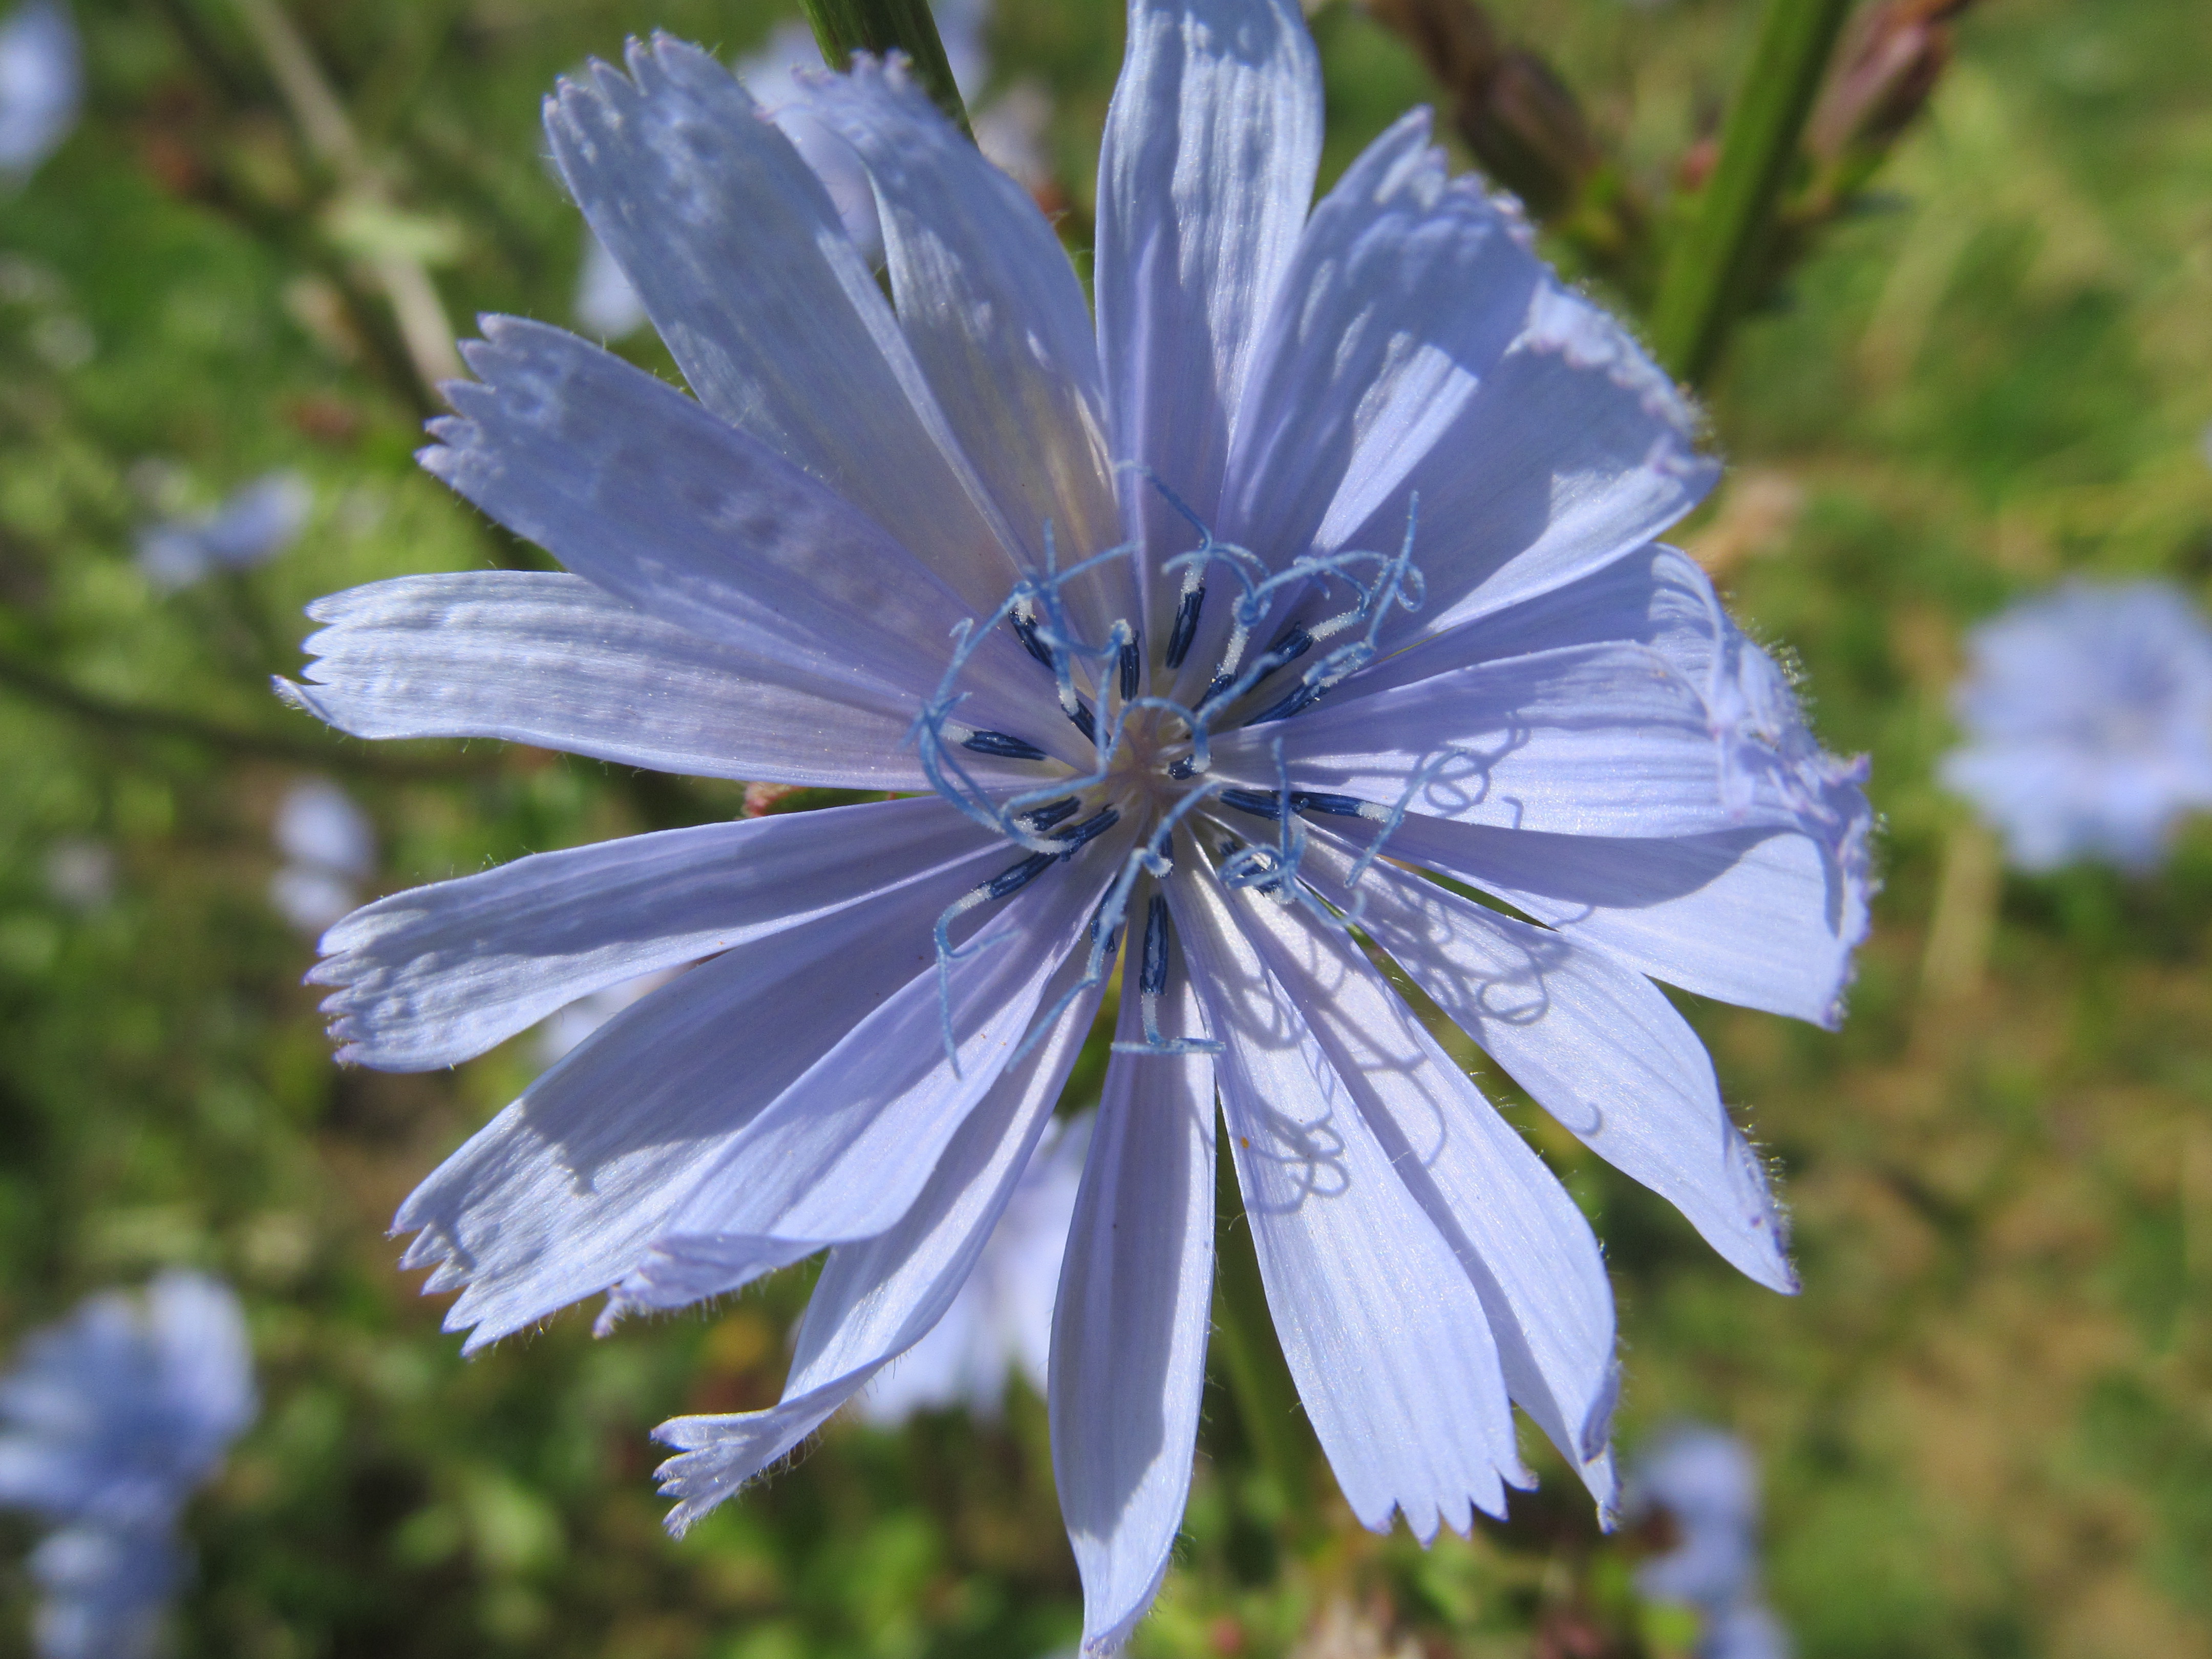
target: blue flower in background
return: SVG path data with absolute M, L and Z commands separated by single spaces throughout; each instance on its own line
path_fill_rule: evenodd
M 0 185 L 25 180 L 63 143 L 76 122 L 83 90 L 80 40 L 68 9 L 58 0 L 27 0 L 0 23 Z
M 112 1291 L 89 1297 L 68 1321 L 30 1336 L 0 1388 L 0 1504 L 31 1510 L 56 1527 L 29 1560 L 42 1595 L 35 1626 L 42 1659 L 128 1659 L 155 1650 L 163 1607 L 185 1571 L 186 1556 L 174 1533 L 177 1518 L 190 1494 L 217 1470 L 231 1443 L 257 1412 L 246 1330 L 235 1296 L 222 1283 L 185 1271 L 157 1277 L 142 1299 Z
M 271 877 L 268 890 L 272 905 L 291 925 L 313 936 L 360 903 L 360 888 L 376 873 L 377 850 L 374 824 L 341 787 L 326 779 L 307 779 L 295 784 L 283 799 L 272 826 L 272 837 L 285 862 Z
M 1614 1318 L 1598 1245 L 1573 1201 L 1370 962 L 1350 920 L 1574 1134 L 1673 1201 L 1729 1261 L 1775 1289 L 1795 1286 L 1760 1163 L 1728 1117 L 1703 1046 L 1651 981 L 1832 1024 L 1867 917 L 1864 772 L 1821 753 L 1778 670 L 1729 623 L 1698 568 L 1651 540 L 1711 487 L 1690 410 L 1622 330 L 1539 262 L 1517 212 L 1447 170 L 1419 113 L 1387 131 L 1315 205 L 1322 94 L 1311 40 L 1289 0 L 1139 0 L 1101 159 L 1094 323 L 1076 273 L 1038 210 L 890 67 L 819 79 L 805 98 L 869 168 L 884 239 L 889 301 L 802 156 L 711 58 L 664 37 L 557 91 L 546 125 L 568 186 L 635 286 L 697 398 L 545 325 L 493 318 L 424 465 L 574 573 L 470 572 L 386 581 L 320 601 L 301 706 L 362 737 L 495 736 L 670 771 L 908 795 L 556 852 L 377 902 L 331 929 L 317 972 L 344 1060 L 398 1071 L 455 1064 L 605 986 L 697 963 L 595 1030 L 421 1186 L 397 1217 L 471 1350 L 600 1292 L 605 1316 L 688 1305 L 827 1249 L 780 1405 L 663 1425 L 679 1528 L 790 1452 L 946 1315 L 1008 1206 L 1122 957 L 1115 1039 L 1057 1283 L 1048 1391 L 1057 1480 L 1097 1651 L 1126 1639 L 1164 1575 L 1189 1486 L 1212 1292 L 1217 1098 L 1281 1343 L 1321 1443 L 1363 1522 L 1463 1528 L 1524 1484 L 1510 1402 L 1526 1408 L 1609 1508 Z M 1446 874 L 1535 919 L 1527 922 L 1420 877 Z
M 2098 858 L 2140 872 L 2160 862 L 2174 822 L 2189 811 L 2212 805 L 2212 635 L 2188 599 L 2172 586 L 2150 580 L 2107 587 L 2074 580 L 2047 594 L 2023 600 L 1968 635 L 1969 669 L 1953 696 L 1967 742 L 1942 758 L 1938 775 L 2003 836 L 2010 861 L 2026 871 L 2045 872 L 2077 860 Z
M 1089 1115 L 1048 1129 L 963 1285 L 933 1328 L 862 1390 L 856 1400 L 860 1416 L 879 1424 L 893 1423 L 917 1411 L 961 1405 L 988 1419 L 999 1414 L 1011 1376 L 1018 1371 L 1042 1396 L 1048 1386 L 1051 1328 L 1061 1263 L 1094 1121 Z
M 212 513 L 191 518 L 168 520 L 146 527 L 137 536 L 137 562 L 154 586 L 168 591 L 188 586 L 219 569 L 246 570 L 266 562 L 293 545 L 305 526 L 313 506 L 313 488 L 297 473 L 282 471 L 269 473 L 237 489 Z
M 1636 1572 L 1638 1589 L 1649 1598 L 1688 1605 L 1698 1612 L 1703 1625 L 1697 1659 L 1787 1659 L 1792 1649 L 1786 1632 L 1765 1604 L 1759 1584 L 1759 1471 L 1750 1449 L 1733 1434 L 1700 1425 L 1685 1425 L 1661 1435 L 1639 1459 L 1628 1483 L 1627 1503 L 1632 1515 L 1663 1510 L 1673 1524 L 1675 1547 L 1644 1563 Z

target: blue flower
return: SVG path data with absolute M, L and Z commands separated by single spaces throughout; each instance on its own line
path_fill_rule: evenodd
M 83 91 L 80 40 L 67 8 L 58 0 L 27 0 L 0 23 L 0 185 L 21 182 L 63 143 L 76 125 Z
M 43 1594 L 35 1628 L 42 1659 L 125 1659 L 155 1651 L 163 1607 L 185 1571 L 185 1556 L 174 1534 L 176 1518 L 191 1493 L 215 1472 L 257 1409 L 243 1316 L 232 1292 L 220 1283 L 189 1272 L 169 1272 L 155 1279 L 143 1301 L 113 1291 L 90 1297 L 68 1321 L 29 1337 L 16 1367 L 0 1384 L 0 1504 L 31 1510 L 56 1527 L 31 1558 L 31 1571 Z
M 1639 1591 L 1653 1599 L 1685 1604 L 1698 1611 L 1703 1625 L 1698 1659 L 1786 1659 L 1791 1648 L 1785 1631 L 1764 1603 L 1759 1588 L 1758 1468 L 1748 1448 L 1733 1434 L 1697 1425 L 1682 1425 L 1661 1436 L 1639 1460 L 1629 1484 L 1626 1500 L 1632 1514 L 1663 1511 L 1674 1525 L 1674 1547 L 1642 1564 L 1636 1575 Z
M 2050 593 L 2024 600 L 1974 630 L 1968 638 L 1969 667 L 1953 698 L 1967 742 L 1942 758 L 1939 775 L 2002 834 L 2011 862 L 2027 871 L 2047 871 L 2077 860 L 2098 858 L 2140 872 L 2159 863 L 2173 823 L 2188 810 L 2212 805 L 2212 635 L 2186 597 L 2169 585 L 2148 580 L 2106 587 L 2072 580 Z
M 813 82 L 809 106 L 870 168 L 885 244 L 889 301 L 799 154 L 710 58 L 663 38 L 560 90 L 547 106 L 551 149 L 593 228 L 629 272 L 697 398 L 547 326 L 492 318 L 424 465 L 574 574 L 477 572 L 391 580 L 319 601 L 302 707 L 359 736 L 491 735 L 665 770 L 906 795 L 562 851 L 379 901 L 331 929 L 318 970 L 343 1060 L 402 1071 L 453 1065 L 608 984 L 696 962 L 571 1051 L 410 1197 L 396 1222 L 473 1349 L 602 1291 L 606 1316 L 688 1305 L 827 1249 L 781 1405 L 663 1425 L 679 1528 L 797 1446 L 945 1316 L 1004 1212 L 1121 961 L 1115 1044 L 1059 1279 L 1048 1388 L 1057 1478 L 1097 1650 L 1125 1639 L 1164 1574 L 1188 1488 L 1211 1299 L 1217 1098 L 1281 1343 L 1322 1447 L 1363 1522 L 1464 1528 L 1526 1481 L 1509 1402 L 1518 1401 L 1609 1505 L 1613 1310 L 1598 1244 L 1572 1200 L 1370 961 L 1357 927 L 1577 1136 L 1672 1200 L 1731 1262 L 1778 1290 L 1794 1287 L 1760 1162 L 1727 1116 L 1705 1050 L 1647 974 L 1704 994 L 1832 1024 L 1867 912 L 1863 771 L 1820 752 L 1776 666 L 1731 625 L 1696 566 L 1650 540 L 1711 487 L 1690 411 L 1631 337 L 1537 260 L 1516 211 L 1447 169 L 1419 113 L 1384 134 L 1315 205 L 1322 94 L 1313 47 L 1293 0 L 1138 0 L 1101 160 L 1094 322 L 1078 276 L 1036 208 L 889 66 Z
M 297 473 L 282 471 L 269 473 L 237 489 L 211 514 L 161 522 L 143 528 L 137 536 L 138 566 L 155 586 L 169 591 L 188 586 L 220 569 L 245 570 L 261 565 L 291 546 L 304 527 L 313 505 L 313 488 Z

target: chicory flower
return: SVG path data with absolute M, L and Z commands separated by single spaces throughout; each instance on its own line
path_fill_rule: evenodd
M 2103 860 L 2140 872 L 2160 861 L 2174 823 L 2189 811 L 2212 806 L 2212 634 L 2186 597 L 2169 584 L 2146 580 L 2106 587 L 2074 580 L 2049 593 L 2022 600 L 1971 633 L 1968 670 L 1953 696 L 1966 742 L 1942 758 L 1939 775 L 2002 836 L 2010 861 L 2023 870 L 2043 872 L 2083 858 Z
M 231 1442 L 251 1423 L 257 1409 L 246 1332 L 237 1299 L 226 1285 L 201 1275 L 176 1270 L 156 1278 L 142 1300 L 115 1291 L 92 1297 L 67 1321 L 28 1338 L 15 1369 L 0 1381 L 0 1504 L 31 1510 L 56 1528 L 30 1558 L 31 1573 L 42 1592 L 33 1631 L 41 1659 L 131 1659 L 156 1651 L 163 1609 L 187 1566 L 174 1527 L 186 1498 L 218 1468 Z
M 640 293 L 696 399 L 557 329 L 491 318 L 423 464 L 569 573 L 472 572 L 386 581 L 320 601 L 301 706 L 362 737 L 497 736 L 644 768 L 907 796 L 555 852 L 378 902 L 331 930 L 319 969 L 343 1060 L 399 1070 L 453 1065 L 611 983 L 697 963 L 598 1030 L 431 1176 L 397 1218 L 472 1349 L 603 1292 L 605 1323 L 723 1294 L 826 1249 L 781 1404 L 663 1425 L 679 1528 L 795 1448 L 945 1315 L 1009 1203 L 1119 963 L 1115 1047 L 1059 1274 L 1048 1390 L 1058 1486 L 1099 1651 L 1124 1640 L 1160 1584 L 1188 1494 L 1212 1293 L 1217 1100 L 1282 1346 L 1325 1453 L 1364 1522 L 1462 1528 L 1526 1482 L 1510 1408 L 1519 1401 L 1609 1506 L 1613 1310 L 1598 1244 L 1573 1201 L 1369 960 L 1356 927 L 1588 1146 L 1670 1199 L 1731 1262 L 1778 1290 L 1795 1286 L 1762 1166 L 1723 1107 L 1708 1056 L 1648 974 L 1703 994 L 1832 1024 L 1867 911 L 1863 770 L 1820 752 L 1782 674 L 1728 619 L 1695 565 L 1651 540 L 1711 487 L 1689 409 L 1620 326 L 1544 267 L 1515 208 L 1447 170 L 1422 112 L 1394 125 L 1314 204 L 1322 97 L 1313 46 L 1293 0 L 1137 0 L 1100 164 L 1096 314 L 1047 221 L 890 64 L 815 79 L 806 105 L 868 167 L 884 234 L 889 300 L 802 155 L 710 58 L 662 37 L 557 90 L 546 127 L 571 191 Z

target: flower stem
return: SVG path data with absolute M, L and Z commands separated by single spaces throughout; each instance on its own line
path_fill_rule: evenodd
M 1213 1352 L 1219 1358 L 1244 1435 L 1261 1469 L 1278 1488 L 1278 1498 L 1295 1515 L 1307 1494 L 1314 1444 L 1296 1389 L 1275 1334 L 1224 1125 L 1217 1162 L 1216 1238 Z
M 1768 0 L 1753 52 L 1724 130 L 1719 157 L 1710 182 L 1665 258 L 1650 332 L 1659 357 L 1676 375 L 1692 383 L 1702 380 L 1717 360 L 1731 324 L 1750 300 L 1777 198 L 1800 153 L 1801 136 L 1851 0 Z
M 969 118 L 951 71 L 927 0 L 803 0 L 804 9 L 828 64 L 843 70 L 854 51 L 882 55 L 894 49 L 905 53 L 923 90 L 963 133 L 973 137 Z

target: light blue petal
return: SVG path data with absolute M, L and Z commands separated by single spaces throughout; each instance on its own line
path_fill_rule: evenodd
M 980 1421 L 1000 1418 L 1012 1379 L 1019 1376 L 1040 1398 L 1047 1389 L 1054 1306 L 1062 1261 L 1096 1115 L 1089 1111 L 1073 1118 L 1055 1118 L 1041 1139 L 980 1257 L 951 1308 L 929 1334 L 872 1381 L 855 1402 L 863 1420 L 893 1425 L 917 1412 L 949 1407 L 964 1408 Z
M 1204 1377 L 1212 1286 L 1215 1091 L 1210 1055 L 1114 1054 L 1062 1266 L 1054 1330 L 1049 1397 L 1054 1467 L 1061 1509 L 1085 1589 L 1085 1645 L 1096 1655 L 1120 1647 L 1148 1609 L 1167 1571 L 1188 1497 Z M 1177 962 L 1159 1000 L 1159 1030 L 1168 1038 L 1200 1037 L 1204 1025 L 1187 969 Z M 1115 1036 L 1121 1042 L 1142 1042 L 1138 951 L 1129 951 Z
M 323 1004 L 342 1061 L 398 1071 L 433 1069 L 469 1059 L 580 997 L 642 975 L 690 963 L 885 897 L 919 881 L 957 872 L 969 884 L 997 873 L 1005 846 L 933 796 L 671 830 L 524 858 L 484 873 L 400 892 L 355 912 L 323 936 L 324 959 L 309 975 L 310 982 L 338 988 Z
M 1253 550 L 1275 569 L 1313 549 L 1326 518 L 1346 532 L 1359 526 L 1448 429 L 1522 329 L 1534 291 L 1549 275 L 1525 246 L 1525 227 L 1492 204 L 1477 178 L 1449 179 L 1443 155 L 1429 145 L 1429 112 L 1416 110 L 1373 143 L 1315 210 L 1266 319 L 1237 414 L 1216 536 Z M 1210 605 L 1185 674 L 1184 695 L 1195 696 L 1213 672 L 1231 619 L 1227 604 Z M 1343 588 L 1283 595 L 1276 616 L 1308 621 L 1342 607 Z
M 1297 787 L 1336 792 L 1457 822 L 1556 833 L 1659 837 L 1762 825 L 1793 826 L 1796 815 L 1771 789 L 1735 799 L 1729 790 L 1730 752 L 1700 688 L 1650 647 L 1612 644 L 1568 647 L 1464 668 L 1336 706 L 1328 702 L 1289 720 L 1243 728 L 1214 743 L 1224 774 L 1273 783 L 1273 744 L 1279 741 Z
M 1058 239 L 1026 191 L 984 158 L 916 88 L 903 69 L 860 58 L 848 76 L 821 76 L 806 94 L 807 106 L 858 151 L 875 184 L 899 320 L 951 428 L 995 503 L 1002 535 L 1033 570 L 1044 568 L 1046 525 L 1050 524 L 1064 562 L 1115 544 L 1121 531 L 1109 465 L 1096 339 L 1084 291 Z M 1094 640 L 1120 615 L 1137 623 L 1133 570 L 1121 561 L 1107 568 L 1113 586 L 1088 589 L 1095 613 L 1076 618 Z
M 467 1287 L 447 1315 L 447 1328 L 469 1331 L 471 1351 L 584 1297 L 611 1288 L 631 1271 L 685 1196 L 756 1117 L 874 1009 L 908 984 L 933 960 L 932 927 L 943 908 L 973 886 L 988 864 L 951 866 L 893 892 L 725 952 L 623 1010 L 567 1055 L 434 1171 L 401 1206 L 393 1231 L 418 1232 L 402 1265 L 434 1268 L 426 1291 Z
M 1839 1024 L 1853 951 L 1869 931 L 1870 891 L 1863 838 L 1838 850 L 1811 835 L 1787 830 L 1735 830 L 1668 839 L 1535 834 L 1410 816 L 1389 840 L 1389 855 L 1475 884 L 1580 943 L 1598 946 L 1631 967 L 1696 994 L 1832 1026 Z
M 903 541 L 975 610 L 987 612 L 1002 599 L 1015 568 L 976 505 L 983 498 L 867 265 L 854 248 L 819 179 L 730 74 L 697 49 L 658 35 L 649 47 L 633 42 L 627 60 L 634 82 L 600 64 L 585 80 L 564 82 L 546 106 L 546 127 L 556 160 L 592 226 L 628 274 L 690 384 L 707 406 L 829 487 Z
M 1114 457 L 1146 466 L 1208 521 L 1217 507 L 1233 421 L 1260 326 L 1291 258 L 1311 198 L 1322 131 L 1322 85 L 1316 53 L 1296 0 L 1130 0 L 1124 64 L 1107 118 L 1099 166 L 1095 294 Z M 1127 526 L 1145 537 L 1152 562 L 1195 545 L 1194 534 L 1141 477 L 1121 479 Z M 1176 585 L 1154 582 L 1149 638 L 1168 638 Z
M 1356 1094 L 1362 1079 L 1342 1072 L 1309 1025 L 1298 1005 L 1268 970 L 1231 907 L 1269 902 L 1229 896 L 1210 875 L 1191 869 L 1189 851 L 1165 886 L 1212 1038 L 1226 1044 L 1216 1068 L 1235 1164 L 1276 1330 L 1302 1400 L 1349 1504 L 1364 1526 L 1385 1531 L 1395 1509 L 1425 1542 L 1444 1523 L 1465 1533 L 1474 1508 L 1502 1515 L 1504 1480 L 1530 1484 L 1516 1450 L 1505 1381 L 1484 1304 L 1450 1245 L 1401 1178 Z
M 887 689 L 819 675 L 653 618 L 579 576 L 485 570 L 398 578 L 318 599 L 307 614 L 326 626 L 307 638 L 307 685 L 279 682 L 280 694 L 335 726 L 361 738 L 490 737 L 672 773 L 834 787 L 920 792 L 929 787 L 908 743 L 915 700 Z M 980 755 L 966 762 L 976 776 L 1037 777 L 1035 769 L 997 765 Z
M 1247 898 L 1237 903 L 1237 919 L 1346 1087 L 1405 1187 L 1449 1246 L 1482 1301 L 1510 1395 L 1534 1419 L 1590 1486 L 1602 1516 L 1610 1517 L 1616 1495 L 1605 1453 L 1617 1388 L 1613 1296 L 1596 1241 L 1580 1210 L 1546 1166 L 1437 1044 L 1346 933 L 1321 921 L 1310 908 Z
M 1084 1043 L 1099 1001 L 1097 988 L 1078 994 L 1030 1054 L 1010 1066 L 957 1131 L 913 1206 L 884 1234 L 830 1251 L 799 1333 L 793 1364 L 781 1404 L 767 1412 L 678 1418 L 660 1425 L 654 1437 L 683 1453 L 661 1465 L 662 1491 L 678 1500 L 667 1522 L 678 1534 L 810 1436 L 887 1363 L 929 1333 L 957 1296 L 1005 1209 Z M 1055 995 L 1072 988 L 1080 958 L 1065 966 L 1051 988 Z
M 1415 495 L 1419 499 L 1413 556 L 1427 582 L 1427 605 L 1418 614 L 1394 618 L 1382 636 L 1387 647 L 1446 630 L 1574 581 L 1639 549 L 1695 507 L 1717 482 L 1718 463 L 1695 452 L 1698 416 L 1617 320 L 1546 272 L 1512 343 L 1439 434 L 1430 435 L 1449 405 L 1442 397 L 1418 408 L 1419 422 L 1399 430 L 1380 422 L 1353 474 L 1361 487 L 1341 494 L 1317 538 L 1323 548 L 1398 549 Z M 1394 453 L 1419 453 L 1420 458 L 1384 491 L 1372 488 L 1389 477 Z
M 1601 1156 L 1675 1205 L 1723 1255 L 1755 1280 L 1786 1293 L 1798 1288 L 1783 1249 L 1785 1228 L 1758 1159 L 1725 1112 L 1710 1060 L 1697 1036 L 1649 979 L 1569 936 L 1512 920 L 1376 860 L 1363 874 L 1356 891 L 1343 885 L 1352 860 L 1323 832 L 1314 832 L 1300 874 L 1331 904 L 1348 912 L 1358 903 L 1358 924 L 1433 1000 L 1553 1117 Z
M 441 443 L 421 453 L 425 467 L 514 532 L 541 545 L 575 572 L 651 616 L 799 672 L 878 697 L 888 690 L 919 698 L 934 693 L 969 608 L 878 526 L 821 484 L 654 377 L 565 331 L 516 319 L 488 318 L 484 339 L 463 347 L 478 381 L 447 383 L 457 415 L 432 423 Z M 964 684 L 977 690 L 962 718 L 1002 730 L 1036 700 L 994 698 L 994 685 L 1034 686 L 1035 667 L 1005 629 L 982 641 Z
M 1572 582 L 1427 638 L 1405 650 L 1383 657 L 1329 693 L 1331 702 L 1343 703 L 1464 667 L 1581 645 L 1631 643 L 1651 646 L 1698 684 L 1711 678 L 1715 635 L 1728 626 L 1710 580 L 1693 561 L 1675 550 L 1653 544 Z
M 825 1247 L 881 1234 L 912 1206 L 949 1139 L 1008 1065 L 1030 1030 L 1048 983 L 1081 941 L 1107 874 L 1095 853 L 1065 871 L 1053 871 L 969 939 L 942 980 L 926 957 L 913 965 L 923 970 L 860 1021 L 737 1137 L 672 1211 L 609 1304 L 609 1318 L 634 1310 L 675 1308 L 732 1290 Z M 948 1019 L 957 1055 L 949 1054 L 940 1033 Z

